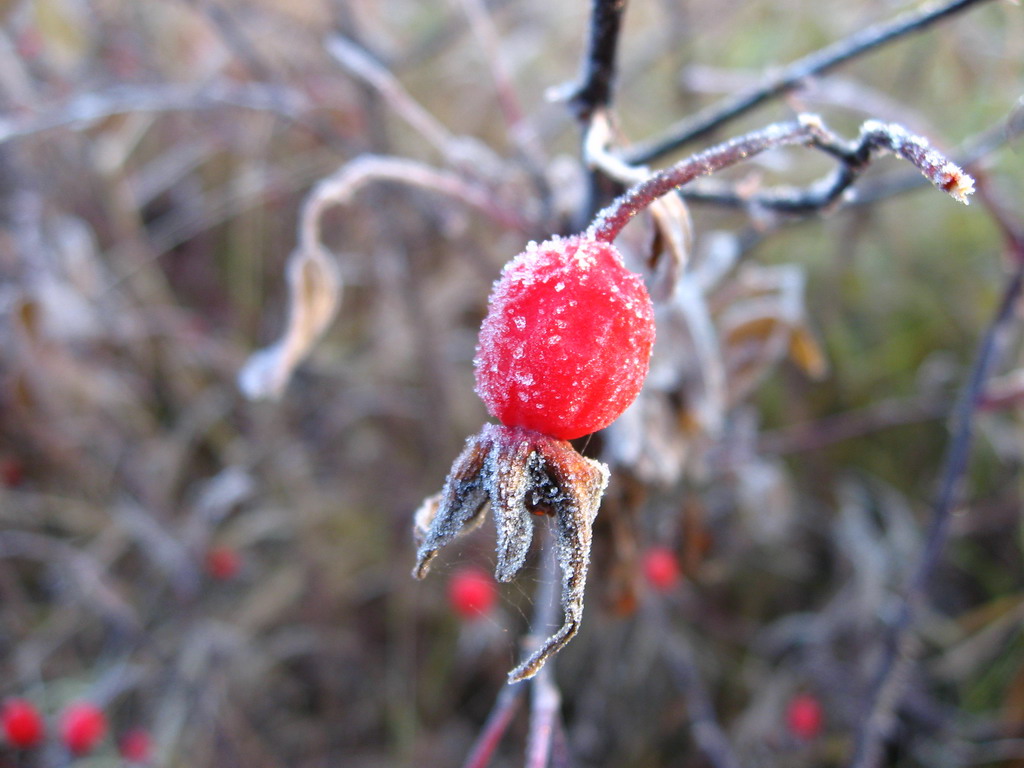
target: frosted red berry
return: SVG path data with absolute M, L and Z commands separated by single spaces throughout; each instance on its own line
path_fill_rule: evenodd
M 481 569 L 469 567 L 458 570 L 451 577 L 448 587 L 449 602 L 453 610 L 460 616 L 467 619 L 475 619 L 489 612 L 493 607 L 497 599 L 497 592 L 494 580 L 489 574 Z
M 492 415 L 504 425 L 527 428 L 560 439 L 574 439 L 608 426 L 635 400 L 646 376 L 655 335 L 653 306 L 640 276 L 627 269 L 614 245 L 582 235 L 532 244 L 506 266 L 491 294 L 488 313 L 483 323 L 475 362 L 476 390 Z
M 66 747 L 73 753 L 77 755 L 85 754 L 93 750 L 106 734 L 107 724 L 106 715 L 95 705 L 88 702 L 79 702 L 71 705 L 65 710 L 61 718 L 60 729 L 62 740 Z
M 241 567 L 241 562 L 238 553 L 233 549 L 221 546 L 212 548 L 207 551 L 205 558 L 204 567 L 209 576 L 218 581 L 228 581 L 236 577 Z
M 807 693 L 801 693 L 794 696 L 789 703 L 786 714 L 787 725 L 791 734 L 802 740 L 810 740 L 820 733 L 823 721 L 823 715 L 820 703 L 816 697 Z
M 663 592 L 670 591 L 678 585 L 681 575 L 678 561 L 672 550 L 666 547 L 652 547 L 643 555 L 642 566 L 644 575 L 648 583 L 656 590 Z
M 151 752 L 151 741 L 148 731 L 138 728 L 126 732 L 121 738 L 119 744 L 119 751 L 122 758 L 128 762 L 137 763 L 144 763 L 149 761 Z
M 6 701 L 0 711 L 0 721 L 6 741 L 10 746 L 20 749 L 29 749 L 39 744 L 43 739 L 45 728 L 43 719 L 38 709 L 30 702 L 24 699 L 14 698 Z

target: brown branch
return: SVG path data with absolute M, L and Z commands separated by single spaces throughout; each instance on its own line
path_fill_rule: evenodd
M 578 82 L 564 95 L 580 122 L 587 123 L 595 109 L 608 106 L 611 102 L 611 94 L 615 73 L 616 57 L 622 18 L 628 0 L 592 0 L 589 41 L 582 74 Z
M 691 646 L 671 628 L 663 607 L 652 600 L 645 608 L 645 617 L 661 640 L 661 652 L 669 675 L 680 691 L 686 704 L 691 733 L 695 743 L 714 768 L 739 768 L 740 763 L 724 730 L 717 719 L 712 701 L 699 670 Z
M 1011 240 L 1010 247 L 1014 254 L 1015 271 L 1009 278 L 997 310 L 984 335 L 962 395 L 954 408 L 952 433 L 923 549 L 900 602 L 897 612 L 884 641 L 882 658 L 872 684 L 856 739 L 851 768 L 875 768 L 879 763 L 883 744 L 894 728 L 894 713 L 902 699 L 909 669 L 916 655 L 916 645 L 912 630 L 927 593 L 928 585 L 948 537 L 954 510 L 960 499 L 962 481 L 967 468 L 973 434 L 973 417 L 983 396 L 986 385 L 1008 346 L 1008 332 L 1024 287 L 1024 253 L 1020 253 L 1020 243 Z
M 883 152 L 893 153 L 912 163 L 931 183 L 964 204 L 974 189 L 973 178 L 930 146 L 924 138 L 910 134 L 900 126 L 871 120 L 863 123 L 858 141 L 845 142 L 830 131 L 817 116 L 803 115 L 797 122 L 775 124 L 713 147 L 658 172 L 619 197 L 597 215 L 588 232 L 593 238 L 610 242 L 618 235 L 632 217 L 649 206 L 661 196 L 701 176 L 710 175 L 770 149 L 796 145 L 813 146 L 838 160 L 840 165 L 832 177 L 823 181 L 821 196 L 839 195 L 865 170 L 875 156 Z
M 624 153 L 624 159 L 631 164 L 647 163 L 707 134 L 769 100 L 799 87 L 807 78 L 831 70 L 837 66 L 883 45 L 924 29 L 986 0 L 955 0 L 947 3 L 932 3 L 921 9 L 907 13 L 887 23 L 872 26 L 798 60 L 785 67 L 774 77 L 762 85 L 701 111 L 669 128 L 661 136 L 636 144 Z

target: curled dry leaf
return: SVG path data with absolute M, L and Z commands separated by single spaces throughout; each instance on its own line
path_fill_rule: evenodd
M 289 311 L 286 329 L 280 340 L 252 355 L 238 374 L 238 384 L 243 393 L 251 399 L 279 398 L 298 364 L 303 360 L 335 315 L 339 301 L 341 282 L 337 266 L 321 245 L 308 244 L 293 254 L 286 269 L 290 295 Z

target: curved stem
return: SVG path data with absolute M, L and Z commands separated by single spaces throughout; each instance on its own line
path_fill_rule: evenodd
M 796 122 L 775 124 L 764 129 L 741 136 L 692 156 L 654 175 L 617 198 L 597 215 L 587 234 L 595 239 L 610 242 L 614 240 L 630 219 L 658 198 L 698 177 L 712 174 L 772 148 L 793 145 L 812 144 L 822 127 L 817 117 L 805 116 Z

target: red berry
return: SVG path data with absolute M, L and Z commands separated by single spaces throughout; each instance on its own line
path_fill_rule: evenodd
M 0 484 L 9 488 L 15 488 L 23 483 L 25 475 L 25 467 L 23 462 L 19 458 L 11 456 L 0 457 Z
M 452 609 L 463 618 L 470 619 L 478 618 L 492 609 L 497 599 L 497 593 L 494 580 L 489 574 L 478 568 L 468 567 L 459 570 L 454 573 L 449 581 L 448 590 L 449 599 Z
M 79 702 L 71 705 L 65 710 L 61 719 L 61 733 L 64 744 L 72 753 L 80 755 L 90 752 L 105 736 L 107 728 L 107 722 L 104 713 L 94 704 L 87 702 Z
M 213 547 L 207 551 L 204 564 L 207 573 L 213 578 L 220 581 L 229 581 L 238 574 L 241 565 L 238 553 L 229 547 Z
M 119 744 L 119 751 L 123 759 L 130 762 L 139 763 L 144 763 L 148 761 L 151 753 L 151 742 L 149 734 L 145 729 L 132 729 L 123 735 Z
M 507 426 L 525 427 L 562 440 L 574 439 L 608 426 L 634 401 L 647 374 L 655 334 L 653 306 L 640 276 L 627 270 L 613 245 L 581 235 L 531 245 L 505 267 L 491 294 L 488 314 L 483 321 L 475 364 L 476 390 L 493 416 Z
M 24 699 L 14 698 L 5 702 L 0 713 L 0 720 L 7 742 L 14 748 L 27 749 L 37 745 L 42 741 L 44 734 L 44 722 L 37 708 L 30 702 Z
M 802 740 L 809 740 L 818 735 L 821 730 L 823 719 L 822 708 L 817 698 L 809 693 L 800 693 L 793 697 L 789 703 L 786 715 L 788 728 L 793 735 Z
M 666 547 L 653 547 L 644 554 L 642 564 L 644 574 L 649 584 L 658 591 L 667 592 L 674 588 L 679 582 L 681 577 L 679 564 L 672 550 Z

